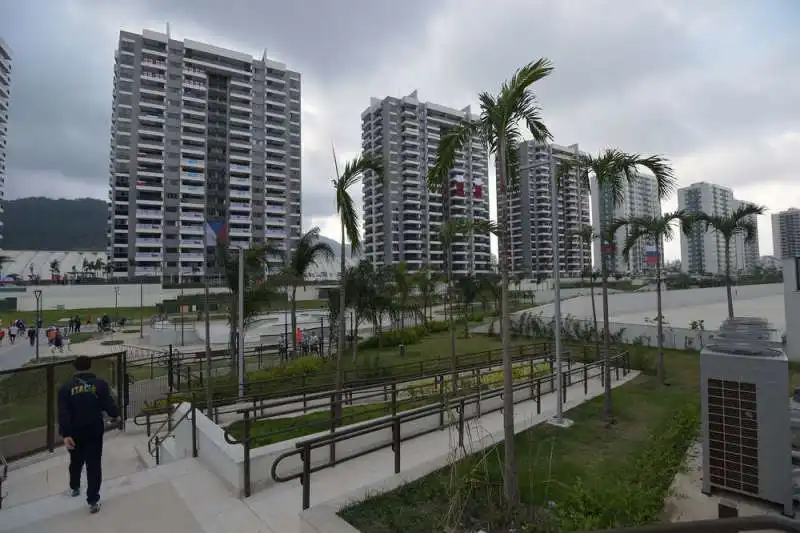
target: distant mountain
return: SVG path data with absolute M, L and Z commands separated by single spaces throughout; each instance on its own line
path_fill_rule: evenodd
M 89 198 L 77 199 L 53 199 L 41 197 L 31 197 L 3 202 L 4 209 L 3 248 L 9 250 L 76 251 L 104 251 L 107 245 L 106 234 L 108 214 L 107 203 L 103 200 Z
M 41 197 L 31 197 L 3 202 L 4 209 L 3 248 L 9 250 L 73 251 L 105 251 L 107 246 L 106 234 L 108 213 L 106 201 L 91 198 L 77 199 L 53 199 Z M 340 252 L 340 244 L 335 240 L 323 236 L 319 237 L 332 247 L 337 258 Z M 351 257 L 349 244 L 346 248 L 346 257 Z

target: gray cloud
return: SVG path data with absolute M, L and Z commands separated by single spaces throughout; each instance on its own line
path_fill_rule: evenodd
M 15 51 L 7 196 L 103 194 L 107 181 L 108 141 L 113 55 L 118 30 L 162 29 L 168 19 L 176 36 L 233 47 L 258 55 L 265 46 L 270 56 L 303 73 L 303 209 L 307 227 L 334 215 L 330 142 L 335 142 L 343 160 L 360 149 L 360 114 L 372 96 L 403 95 L 419 88 L 420 98 L 455 107 L 475 104 L 478 91 L 494 89 L 523 63 L 544 56 L 552 59 L 557 71 L 535 88 L 558 143 L 578 143 L 593 152 L 608 145 L 645 153 L 664 153 L 674 160 L 683 182 L 705 179 L 737 187 L 756 200 L 778 209 L 799 196 L 792 164 L 782 165 L 800 146 L 799 124 L 800 66 L 794 59 L 800 38 L 794 29 L 800 21 L 800 10 L 792 0 L 754 4 L 745 0 L 650 0 L 564 0 L 559 2 L 527 0 L 445 0 L 441 2 L 312 1 L 190 0 L 125 2 L 92 0 L 71 0 L 59 3 L 38 0 L 10 4 L 9 13 L 0 20 L 0 33 Z M 752 189 L 759 168 L 767 172 L 772 188 Z M 780 198 L 758 197 L 783 186 Z M 360 204 L 361 191 L 352 191 Z

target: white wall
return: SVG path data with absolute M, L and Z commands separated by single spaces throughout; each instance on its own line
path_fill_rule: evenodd
M 784 288 L 784 299 L 785 309 L 787 342 L 786 349 L 787 357 L 791 360 L 800 360 L 800 291 L 797 268 L 800 258 L 792 258 L 788 259 L 784 259 L 783 266 Z
M 16 297 L 18 311 L 33 311 L 37 308 L 34 290 L 42 290 L 42 309 L 58 309 L 60 305 L 65 309 L 89 309 L 112 308 L 116 305 L 121 308 L 128 308 L 141 306 L 152 307 L 166 300 L 178 298 L 182 291 L 178 289 L 163 289 L 160 284 L 153 284 L 89 285 L 54 285 L 19 287 L 19 292 L 3 292 L 0 297 Z M 318 286 L 298 287 L 297 300 L 312 300 L 317 298 Z M 202 294 L 203 288 L 183 289 L 183 295 Z M 227 292 L 227 288 L 211 287 L 211 293 Z M 119 287 L 119 294 L 115 294 L 115 287 Z

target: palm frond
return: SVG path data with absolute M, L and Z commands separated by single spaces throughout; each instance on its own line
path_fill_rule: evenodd
M 448 186 L 450 173 L 458 154 L 467 144 L 471 142 L 472 137 L 482 134 L 482 128 L 480 122 L 464 122 L 451 131 L 441 137 L 437 150 L 435 164 L 429 171 L 427 178 L 428 190 L 435 192 L 441 192 L 444 187 Z
M 677 180 L 667 158 L 659 155 L 653 155 L 644 157 L 637 154 L 625 154 L 625 161 L 623 165 L 623 170 L 629 182 L 635 179 L 634 173 L 641 167 L 650 171 L 656 179 L 658 195 L 659 200 L 667 199 L 674 192 L 677 185 Z
M 346 163 L 341 175 L 332 181 L 336 195 L 336 206 L 339 217 L 351 246 L 351 250 L 354 254 L 360 247 L 360 223 L 353 199 L 349 191 L 350 187 L 359 181 L 365 174 L 370 173 L 379 180 L 383 181 L 383 166 L 379 158 L 371 154 L 362 154 Z

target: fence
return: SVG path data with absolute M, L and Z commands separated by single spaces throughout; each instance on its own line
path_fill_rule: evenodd
M 0 454 L 9 460 L 45 450 L 53 451 L 57 442 L 57 400 L 59 387 L 75 373 L 70 360 L 60 360 L 51 363 L 0 371 L 0 427 L 3 435 L 0 439 Z M 125 377 L 125 352 L 97 357 L 93 359 L 92 372 L 108 382 L 123 414 L 127 411 L 129 387 Z M 120 427 L 125 423 L 123 415 Z
M 709 330 L 671 327 L 668 323 L 663 326 L 663 347 L 668 349 L 691 350 L 699 350 L 712 342 L 718 332 Z M 618 343 L 656 347 L 658 338 L 657 329 L 657 324 L 637 324 L 610 322 L 609 329 L 612 340 Z M 532 313 L 523 313 L 516 317 L 512 318 L 512 329 L 516 334 L 533 337 L 552 336 L 555 319 L 551 316 L 544 316 Z M 579 319 L 566 314 L 562 319 L 562 336 L 563 340 L 588 341 L 594 339 L 594 325 L 592 320 Z M 603 320 L 598 319 L 598 328 L 602 334 L 603 328 Z

